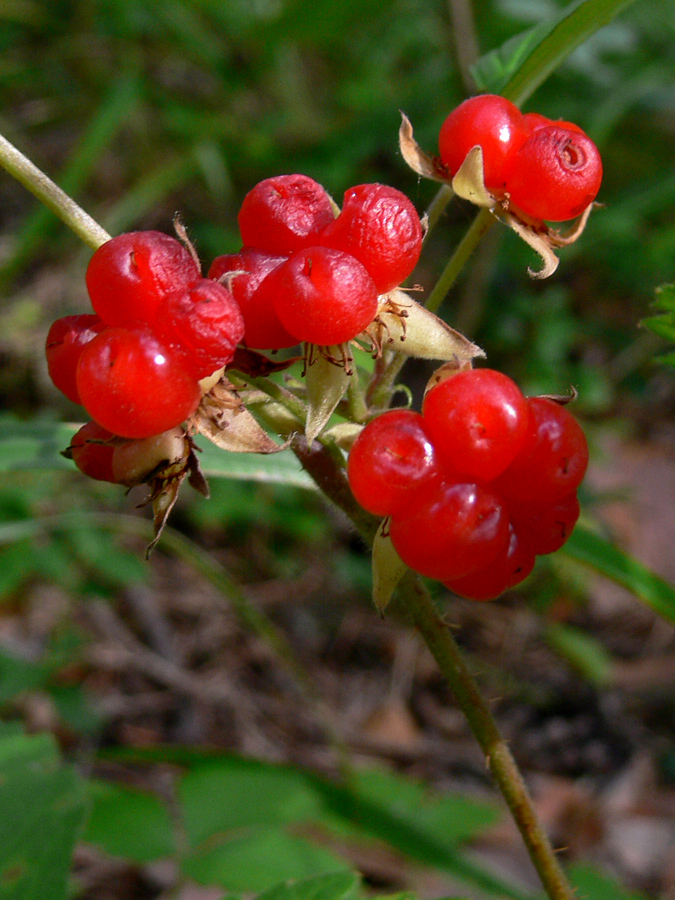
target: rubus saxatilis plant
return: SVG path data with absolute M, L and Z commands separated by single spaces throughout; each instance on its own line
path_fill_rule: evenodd
M 212 260 L 206 274 L 181 222 L 175 222 L 176 237 L 150 230 L 110 237 L 40 172 L 13 148 L 3 144 L 3 157 L 10 171 L 20 158 L 25 183 L 51 204 L 94 250 L 85 277 L 93 312 L 59 318 L 50 328 L 46 343 L 48 369 L 56 387 L 90 416 L 64 452 L 89 477 L 130 487 L 146 482 L 154 512 L 156 544 L 183 481 L 207 494 L 196 453 L 199 435 L 230 452 L 293 452 L 319 488 L 349 516 L 365 540 L 373 545 L 374 602 L 382 613 L 396 588 L 457 696 L 515 819 L 550 898 L 570 900 L 573 895 L 511 755 L 448 630 L 444 627 L 418 574 L 438 580 L 457 595 L 481 601 L 493 599 L 528 577 L 537 555 L 552 553 L 567 540 L 579 515 L 577 492 L 589 458 L 584 434 L 561 397 L 525 397 L 512 379 L 494 369 L 472 367 L 484 352 L 433 313 L 451 283 L 447 277 L 423 304 L 400 287 L 413 276 L 429 225 L 402 192 L 382 184 L 363 184 L 347 189 L 340 209 L 320 184 L 301 174 L 279 175 L 258 183 L 245 197 L 238 217 L 241 251 Z M 399 133 L 402 154 L 416 172 L 443 182 L 509 225 L 543 255 L 541 278 L 555 269 L 553 249 L 579 237 L 600 185 L 601 163 L 596 148 L 578 126 L 521 112 L 505 98 L 484 94 L 467 101 L 449 115 L 439 133 L 440 157 L 429 157 L 416 144 L 405 116 Z M 390 408 L 401 364 L 410 355 L 439 361 L 420 410 Z M 546 223 L 579 217 L 578 228 L 563 236 Z M 376 360 L 369 375 L 357 364 L 359 351 L 368 351 Z M 283 374 L 298 359 L 303 360 L 303 376 Z

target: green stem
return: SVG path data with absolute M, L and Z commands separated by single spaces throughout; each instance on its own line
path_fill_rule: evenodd
M 489 230 L 496 220 L 488 209 L 482 208 L 448 262 L 439 279 L 428 298 L 425 305 L 431 312 L 436 312 L 447 295 L 471 255 L 482 238 Z
M 473 733 L 485 754 L 488 765 L 520 831 L 533 863 L 551 900 L 574 900 L 574 893 L 566 878 L 539 818 L 522 776 L 470 671 L 448 629 L 437 612 L 426 589 L 417 575 L 409 571 L 399 584 L 399 595 L 454 693 Z M 371 545 L 378 525 L 377 519 L 361 510 L 351 494 L 344 470 L 340 469 L 327 449 L 316 442 L 310 448 L 302 436 L 292 441 L 292 447 L 303 466 L 326 495 L 348 515 L 366 541 Z
M 452 188 L 445 183 L 437 192 L 426 211 L 427 221 L 427 231 L 425 237 L 426 238 L 436 224 L 454 195 Z
M 60 188 L 4 137 L 0 135 L 0 165 L 27 188 L 47 207 L 65 222 L 91 249 L 95 250 L 110 239 L 110 235 Z
M 439 667 L 449 684 L 477 740 L 485 754 L 488 766 L 514 818 L 534 865 L 551 900 L 574 900 L 574 893 L 562 869 L 538 816 L 524 781 L 506 742 L 501 735 L 489 709 L 450 632 L 436 610 L 426 589 L 417 576 L 409 572 L 399 585 L 399 594 Z

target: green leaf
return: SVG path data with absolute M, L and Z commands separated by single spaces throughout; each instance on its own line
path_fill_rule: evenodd
M 176 852 L 171 817 L 166 804 L 153 794 L 128 787 L 94 780 L 90 785 L 91 809 L 83 839 L 98 846 L 112 856 L 119 856 L 141 864 L 171 856 Z
M 35 572 L 35 551 L 34 544 L 26 540 L 20 540 L 11 546 L 3 547 L 0 551 L 0 602 L 8 597 Z
M 578 864 L 570 866 L 568 873 L 573 886 L 576 890 L 578 896 L 584 900 L 627 900 L 645 900 L 644 895 L 623 889 L 616 880 L 601 872 L 593 866 L 586 864 Z
M 49 735 L 29 736 L 4 729 L 0 734 L 0 871 L 0 900 L 66 900 L 68 893 L 68 878 L 73 847 L 84 815 L 84 793 L 82 783 L 72 768 L 61 765 L 55 744 Z
M 357 874 L 350 872 L 339 872 L 276 886 L 257 896 L 256 900 L 358 900 L 359 895 L 360 879 Z M 396 900 L 392 896 L 391 900 Z
M 585 528 L 577 526 L 561 551 L 577 561 L 587 564 L 602 574 L 631 591 L 641 600 L 658 614 L 675 623 L 675 587 L 651 571 L 644 565 L 616 547 L 604 538 Z
M 669 341 L 675 341 L 675 316 L 670 312 L 645 318 L 641 321 L 641 325 L 645 326 L 658 335 Z
M 306 878 L 348 869 L 348 864 L 323 848 L 314 845 L 305 839 L 287 834 L 282 829 L 271 826 L 254 826 L 213 840 L 206 849 L 183 860 L 183 870 L 187 876 L 204 885 L 218 885 L 228 890 L 259 891 L 274 887 L 281 880 Z
M 190 846 L 196 847 L 217 833 L 260 825 L 284 824 L 316 818 L 320 810 L 320 803 L 302 773 L 290 767 L 275 766 L 236 757 L 227 757 L 197 765 L 183 777 L 178 788 L 184 819 L 184 825 Z
M 0 414 L 0 471 L 13 471 L 27 469 L 63 469 L 74 468 L 73 464 L 60 455 L 60 451 L 67 447 L 76 427 L 41 419 L 25 422 L 10 414 Z
M 656 297 L 655 306 L 660 309 L 671 312 L 675 312 L 675 284 L 671 283 L 669 284 L 663 284 L 656 288 Z
M 357 837 L 361 835 L 384 841 L 410 858 L 449 872 L 466 883 L 476 885 L 485 892 L 514 900 L 529 899 L 530 895 L 491 874 L 485 867 L 474 864 L 460 852 L 459 845 L 492 825 L 500 815 L 495 804 L 477 801 L 463 795 L 445 795 L 428 789 L 419 782 L 381 770 L 373 769 L 355 774 L 348 789 L 319 780 L 314 783 L 324 797 L 327 814 L 323 824 L 334 827 L 341 821 L 351 826 Z M 331 822 L 328 814 L 332 814 L 336 821 Z
M 294 486 L 309 489 L 315 489 L 315 484 L 300 466 L 295 456 L 290 450 L 272 454 L 228 453 L 216 447 L 205 439 L 196 439 L 202 451 L 199 455 L 199 462 L 205 474 L 210 477 L 220 477 Z
M 0 703 L 4 703 L 26 690 L 31 690 L 44 685 L 49 676 L 49 669 L 43 665 L 33 663 L 7 653 L 0 651 Z
M 568 55 L 630 4 L 634 0 L 576 0 L 549 20 L 509 40 L 503 45 L 480 58 L 471 70 L 474 80 L 481 91 L 501 94 L 518 105 L 522 104 Z
M 545 636 L 548 643 L 588 680 L 599 687 L 606 685 L 611 681 L 613 664 L 611 656 L 607 651 L 595 638 L 579 629 L 572 626 L 556 623 L 552 623 L 547 627 Z
M 74 464 L 60 455 L 61 451 L 66 448 L 79 425 L 69 425 L 41 419 L 25 422 L 12 415 L 0 414 L 0 472 L 14 471 L 28 469 L 66 469 L 75 470 Z M 315 489 L 314 483 L 302 469 L 294 455 L 289 450 L 270 455 L 224 452 L 207 440 L 196 438 L 200 448 L 199 461 L 206 476 L 289 485 L 309 489 Z

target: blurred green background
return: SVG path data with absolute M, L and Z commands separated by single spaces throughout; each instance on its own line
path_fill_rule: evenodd
M 350 185 L 380 180 L 404 190 L 422 214 L 437 189 L 408 171 L 398 152 L 399 109 L 411 117 L 419 144 L 434 154 L 438 130 L 448 112 L 472 90 L 464 51 L 484 53 L 567 5 L 553 0 L 233 0 L 62 0 L 8 0 L 0 5 L 0 130 L 112 233 L 151 227 L 169 232 L 179 211 L 204 263 L 239 248 L 236 215 L 243 196 L 256 182 L 273 174 L 303 172 L 320 181 L 338 202 Z M 524 109 L 576 122 L 598 143 L 606 172 L 596 211 L 579 243 L 561 251 L 561 265 L 553 278 L 541 284 L 528 279 L 526 268 L 538 262 L 527 247 L 503 227 L 493 229 L 443 307 L 442 315 L 486 349 L 488 362 L 515 377 L 527 392 L 564 392 L 573 384 L 580 392 L 577 408 L 594 443 L 607 431 L 649 438 L 671 428 L 675 399 L 674 376 L 652 360 L 667 345 L 637 325 L 648 313 L 657 286 L 675 277 L 675 7 L 665 0 L 640 0 L 576 51 L 535 93 Z M 55 317 L 89 310 L 83 276 L 90 252 L 16 182 L 0 171 L 0 404 L 4 437 L 0 446 L 0 621 L 32 641 L 29 669 L 14 669 L 0 700 L 9 716 L 25 714 L 16 698 L 33 689 L 47 690 L 70 735 L 97 734 L 124 743 L 123 730 L 107 730 L 63 673 L 71 660 L 81 661 L 87 631 L 72 614 L 83 597 L 116 600 L 133 586 L 148 584 L 159 590 L 168 565 L 161 552 L 148 566 L 142 560 L 142 544 L 123 527 L 98 531 L 65 515 L 96 510 L 134 515 L 134 501 L 111 486 L 88 483 L 65 460 L 56 467 L 53 423 L 82 421 L 82 413 L 50 386 L 43 357 L 44 337 Z M 273 613 L 300 647 L 323 648 L 339 633 L 352 601 L 369 611 L 369 560 L 344 524 L 309 493 L 268 484 L 214 480 L 212 500 L 182 497 L 171 524 L 247 583 L 291 583 L 321 558 L 327 587 L 310 611 Z M 475 214 L 467 204 L 454 201 L 431 236 L 413 280 L 429 290 Z M 585 587 L 577 572 L 555 562 L 526 589 L 542 610 L 561 596 L 582 604 Z M 35 634 L 30 612 L 54 588 L 63 601 Z M 427 369 L 411 366 L 410 384 L 421 384 Z M 35 437 L 42 441 L 48 468 L 34 454 Z M 461 17 L 470 10 L 474 28 Z

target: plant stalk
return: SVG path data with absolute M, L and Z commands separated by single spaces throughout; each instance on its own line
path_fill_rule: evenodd
M 575 896 L 542 825 L 521 774 L 505 740 L 501 735 L 486 702 L 481 693 L 448 628 L 441 619 L 425 587 L 417 576 L 409 571 L 399 585 L 399 595 L 452 690 L 486 758 L 487 763 L 519 829 L 532 861 L 551 900 L 575 900 Z
M 439 279 L 428 298 L 425 305 L 432 312 L 436 313 L 467 261 L 484 235 L 488 232 L 496 220 L 488 209 L 482 208 L 474 220 L 448 262 Z
M 20 182 L 82 239 L 91 249 L 95 250 L 112 237 L 43 172 L 13 145 L 0 134 L 0 164 L 6 171 Z
M 574 893 L 563 871 L 539 818 L 520 771 L 452 635 L 436 610 L 426 589 L 418 576 L 409 570 L 398 586 L 399 596 L 451 688 L 485 756 L 492 775 L 510 810 L 550 900 L 575 900 Z M 292 448 L 305 469 L 329 498 L 348 515 L 368 544 L 372 544 L 379 521 L 359 507 L 350 491 L 344 470 L 339 468 L 326 447 L 316 442 L 310 448 L 303 437 L 297 436 L 292 443 Z

